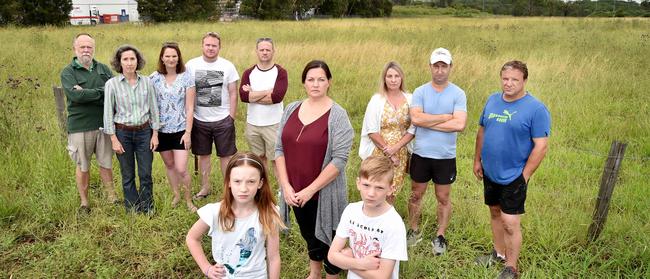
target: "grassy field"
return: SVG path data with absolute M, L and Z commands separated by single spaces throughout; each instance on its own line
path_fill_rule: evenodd
M 126 214 L 122 207 L 105 203 L 95 166 L 91 175 L 91 215 L 77 215 L 79 202 L 74 180 L 74 171 L 58 126 L 51 86 L 59 84 L 59 72 L 72 59 L 71 39 L 78 32 L 91 32 L 97 40 L 96 58 L 105 63 L 119 44 L 130 43 L 142 49 L 149 61 L 143 73 L 152 73 L 162 41 L 178 41 L 186 59 L 200 55 L 200 38 L 207 30 L 222 33 L 222 56 L 234 62 L 240 72 L 255 62 L 254 42 L 257 37 L 273 37 L 276 42 L 276 60 L 289 71 L 290 86 L 284 104 L 304 97 L 299 76 L 303 66 L 311 59 L 325 59 L 333 71 L 332 97 L 346 109 L 358 134 L 367 101 L 375 90 L 381 68 L 389 60 L 398 60 L 405 69 L 407 86 L 411 90 L 430 79 L 427 62 L 431 50 L 442 45 L 452 51 L 455 65 L 450 79 L 468 93 L 468 126 L 458 140 L 458 181 L 454 184 L 452 196 L 454 211 L 448 235 L 450 253 L 434 258 L 427 241 L 409 250 L 409 261 L 401 264 L 402 278 L 488 278 L 496 276 L 498 268 L 485 269 L 472 264 L 475 257 L 491 248 L 487 207 L 482 204 L 482 184 L 473 177 L 471 170 L 478 116 L 489 93 L 499 89 L 498 70 L 504 62 L 516 58 L 527 62 L 530 70 L 528 89 L 549 107 L 553 120 L 549 153 L 530 183 L 526 214 L 523 218 L 524 243 L 519 266 L 524 278 L 575 278 L 650 277 L 650 166 L 650 65 L 650 19 L 494 18 L 470 19 L 435 17 L 431 18 L 389 19 L 316 20 L 304 22 L 269 22 L 247 21 L 225 24 L 169 24 L 152 26 L 130 25 L 54 28 L 1 28 L 2 54 L 0 58 L 0 237 L 0 277 L 25 278 L 66 277 L 135 278 L 197 278 L 201 275 L 184 244 L 185 233 L 197 218 L 183 207 L 170 208 L 171 195 L 159 156 L 154 161 L 156 214 L 152 217 Z M 629 143 L 605 228 L 598 241 L 588 244 L 586 238 L 604 164 L 611 142 L 618 139 Z M 282 278 L 300 278 L 308 273 L 306 249 L 295 225 L 290 235 L 281 239 Z M 430 191 L 425 199 L 422 223 L 426 237 L 431 237 L 435 224 L 435 199 Z M 350 201 L 360 199 L 352 185 L 359 163 L 357 134 L 348 165 Z M 242 135 L 246 109 L 240 103 L 237 118 L 238 148 L 248 149 Z M 396 208 L 405 217 L 408 186 L 399 195 Z M 220 194 L 221 176 L 211 176 L 215 191 Z M 115 180 L 120 189 L 119 166 L 115 160 Z M 219 199 L 218 195 L 210 196 L 211 203 Z M 207 237 L 204 248 L 210 251 Z

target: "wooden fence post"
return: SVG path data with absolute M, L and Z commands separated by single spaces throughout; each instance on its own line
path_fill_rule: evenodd
M 55 99 L 56 105 L 57 115 L 61 132 L 61 133 L 65 138 L 65 136 L 67 132 L 67 122 L 65 108 L 65 95 L 62 87 L 57 86 L 53 86 L 53 91 Z
M 614 187 L 618 177 L 618 173 L 622 162 L 627 144 L 615 141 L 612 144 L 605 166 L 601 180 L 601 184 L 595 207 L 591 225 L 588 230 L 588 241 L 593 242 L 598 238 L 604 227 L 607 217 L 610 202 Z

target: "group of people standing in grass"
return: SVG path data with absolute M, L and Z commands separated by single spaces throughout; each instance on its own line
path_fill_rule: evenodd
M 73 45 L 75 56 L 61 74 L 68 110 L 68 151 L 76 166 L 76 180 L 81 202 L 80 212 L 89 212 L 88 189 L 90 157 L 95 153 L 109 202 L 119 203 L 114 190 L 111 163 L 114 152 L 120 164 L 125 207 L 129 211 L 151 214 L 154 209 L 151 171 L 154 151 L 161 153 L 173 194 L 173 207 L 181 201 L 181 188 L 188 210 L 198 213 L 199 219 L 188 232 L 186 242 L 191 254 L 207 278 L 280 278 L 279 232 L 290 227 L 292 210 L 308 249 L 310 278 L 320 278 L 323 268 L 327 278 L 336 278 L 342 269 L 348 270 L 348 278 L 398 278 L 399 262 L 407 260 L 407 246 L 417 244 L 422 238 L 419 222 L 422 202 L 429 181 L 433 181 L 437 206 L 437 229 L 431 240 L 434 255 L 446 254 L 448 242 L 445 236 L 452 210 L 450 197 L 451 185 L 456 179 L 456 137 L 466 126 L 467 108 L 465 91 L 448 80 L 453 67 L 451 53 L 445 48 L 434 49 L 428 61 L 432 80 L 416 88 L 412 95 L 406 91 L 404 71 L 397 62 L 388 62 L 381 71 L 379 91 L 370 98 L 363 120 L 359 150 L 362 161 L 356 181 L 362 201 L 349 204 L 345 169 L 355 134 L 346 111 L 329 96 L 332 74 L 325 61 L 312 60 L 303 68 L 301 79 L 307 98 L 282 106 L 288 85 L 287 70 L 272 61 L 275 51 L 272 38 L 259 38 L 256 43 L 257 63 L 244 71 L 238 88 L 239 75 L 233 63 L 220 56 L 221 36 L 210 31 L 202 37 L 202 55 L 184 63 L 178 43 L 164 43 L 159 53 L 157 70 L 149 76 L 140 74 L 145 62 L 142 52 L 130 45 L 119 46 L 110 63 L 118 75 L 94 59 L 95 40 L 87 33 L 76 35 Z M 528 181 L 545 156 L 550 130 L 550 114 L 544 105 L 525 90 L 528 74 L 526 63 L 511 60 L 503 65 L 500 72 L 502 90 L 490 96 L 480 117 L 475 150 L 473 173 L 484 182 L 485 205 L 489 205 L 494 248 L 490 254 L 476 258 L 480 265 L 505 262 L 499 278 L 516 278 L 521 241 L 520 217 L 523 213 Z M 198 209 L 193 202 L 210 196 L 211 152 L 214 144 L 224 179 L 223 198 Z M 251 152 L 238 152 L 236 147 L 235 124 L 238 95 L 247 105 L 245 136 Z M 408 231 L 393 205 L 407 174 L 411 179 L 411 194 L 408 200 Z M 189 150 L 198 157 L 201 190 L 193 196 L 187 165 Z M 208 260 L 202 248 L 201 239 L 206 233 L 212 237 L 212 261 Z M 269 171 L 274 171 L 281 198 L 276 202 L 269 181 Z M 136 167 L 140 184 L 136 188 Z

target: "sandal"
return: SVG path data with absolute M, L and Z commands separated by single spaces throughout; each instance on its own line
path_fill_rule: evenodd
M 171 207 L 173 208 L 177 208 L 175 207 L 179 204 L 180 200 L 180 197 L 174 197 L 171 203 Z
M 90 214 L 91 210 L 89 206 L 87 205 L 82 205 L 78 208 L 78 212 L 81 214 L 85 214 L 84 215 Z
M 198 193 L 193 196 L 194 201 L 195 200 L 201 200 L 207 198 L 210 194 L 211 193 L 206 194 L 202 194 Z

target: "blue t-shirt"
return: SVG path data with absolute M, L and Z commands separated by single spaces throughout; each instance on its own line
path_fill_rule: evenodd
M 431 114 L 451 114 L 455 111 L 467 111 L 466 98 L 465 92 L 461 88 L 450 82 L 446 88 L 441 92 L 436 92 L 429 82 L 415 89 L 412 100 L 411 108 L 417 107 L 421 107 L 424 113 Z M 434 159 L 452 159 L 456 157 L 456 146 L 457 132 L 442 132 L 427 128 L 416 126 L 414 145 L 413 152 L 419 156 Z
M 491 181 L 504 185 L 509 184 L 522 174 L 523 169 L 534 146 L 533 138 L 542 138 L 550 136 L 551 116 L 544 104 L 528 93 L 524 97 L 513 102 L 507 102 L 503 100 L 501 91 L 489 96 L 478 124 L 484 127 L 484 139 L 481 156 L 484 173 Z
M 194 87 L 194 81 L 188 71 L 178 74 L 172 85 L 167 85 L 165 76 L 156 71 L 150 75 L 151 82 L 156 92 L 157 102 L 159 106 L 160 119 L 161 125 L 160 132 L 165 133 L 174 133 L 184 131 L 186 127 L 185 97 L 187 88 Z

